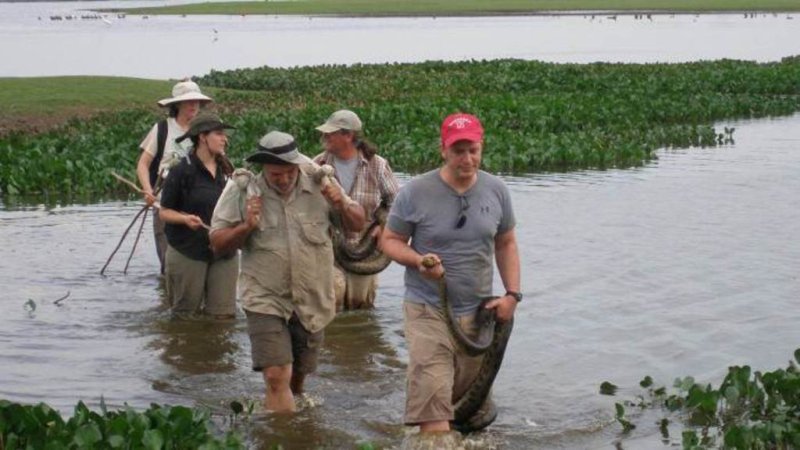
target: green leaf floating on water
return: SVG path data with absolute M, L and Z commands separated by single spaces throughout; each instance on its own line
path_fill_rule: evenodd
M 600 386 L 600 393 L 603 395 L 615 395 L 616 391 L 617 391 L 618 387 L 610 382 L 604 381 Z

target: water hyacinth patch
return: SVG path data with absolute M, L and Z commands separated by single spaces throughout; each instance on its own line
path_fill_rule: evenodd
M 147 410 L 139 412 L 129 407 L 116 411 L 108 411 L 102 401 L 100 413 L 88 409 L 81 401 L 76 405 L 73 416 L 65 421 L 59 413 L 44 403 L 36 405 L 23 405 L 0 399 L 0 447 L 9 450 L 32 448 L 63 449 L 114 448 L 135 449 L 199 449 L 216 450 L 245 448 L 239 438 L 230 432 L 219 438 L 211 432 L 209 411 L 178 406 L 162 406 L 154 404 Z
M 659 423 L 662 440 L 670 442 L 668 426 L 673 421 L 681 422 L 684 427 L 681 433 L 681 442 L 684 449 L 730 448 L 735 449 L 783 449 L 800 448 L 800 349 L 796 349 L 787 368 L 768 372 L 754 371 L 748 366 L 732 366 L 728 368 L 728 373 L 718 387 L 711 384 L 701 385 L 691 376 L 675 379 L 672 393 L 664 386 L 655 388 L 651 377 L 647 376 L 639 384 L 646 392 L 646 396 L 638 396 L 638 401 L 624 401 L 625 406 L 640 408 L 661 408 L 675 420 L 664 417 Z M 626 418 L 623 404 L 615 403 L 615 418 L 626 434 L 636 426 Z
M 438 130 L 441 119 L 454 111 L 468 111 L 480 117 L 487 131 L 483 168 L 495 173 L 520 173 L 633 167 L 652 159 L 658 148 L 706 147 L 733 144 L 734 129 L 715 130 L 715 121 L 785 115 L 800 111 L 800 59 L 787 58 L 780 62 L 766 63 L 727 60 L 676 64 L 555 64 L 532 61 L 508 60 L 305 67 L 288 69 L 262 68 L 214 72 L 196 79 L 200 85 L 225 89 L 215 94 L 216 107 L 227 122 L 237 127 L 227 153 L 238 166 L 266 131 L 277 129 L 294 134 L 302 151 L 311 156 L 321 151 L 320 135 L 314 128 L 336 109 L 347 108 L 357 112 L 364 123 L 366 137 L 376 143 L 395 171 L 417 173 L 439 166 Z M 0 187 L 4 195 L 27 194 L 100 194 L 129 191 L 107 174 L 112 169 L 133 180 L 139 142 L 158 117 L 154 111 L 129 110 L 69 124 L 62 129 L 38 135 L 14 135 L 0 138 Z

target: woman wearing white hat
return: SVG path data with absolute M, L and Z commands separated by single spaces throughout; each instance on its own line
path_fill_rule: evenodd
M 172 96 L 158 101 L 159 106 L 168 108 L 168 117 L 154 124 L 140 145 L 141 153 L 137 165 L 137 175 L 144 194 L 144 198 L 148 205 L 152 205 L 156 200 L 158 185 L 158 181 L 166 175 L 164 171 L 189 153 L 193 144 L 188 140 L 178 143 L 176 139 L 188 131 L 190 122 L 197 114 L 202 104 L 212 102 L 211 98 L 202 94 L 198 85 L 191 81 L 185 80 L 175 84 L 172 90 Z M 163 275 L 167 242 L 164 230 L 164 224 L 160 219 L 156 209 L 153 216 L 155 243 Z

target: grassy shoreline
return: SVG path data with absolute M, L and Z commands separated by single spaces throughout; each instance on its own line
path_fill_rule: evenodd
M 186 14 L 257 15 L 324 15 L 358 17 L 411 16 L 472 16 L 505 15 L 621 14 L 673 14 L 724 13 L 737 14 L 757 12 L 766 13 L 777 13 L 800 12 L 800 3 L 796 0 L 572 0 L 463 0 L 458 2 L 443 0 L 408 0 L 401 2 L 386 0 L 309 0 L 305 1 L 201 3 L 160 7 L 132 8 L 116 8 L 107 10 L 139 14 L 167 15 Z
M 157 111 L 156 100 L 168 97 L 175 80 L 157 80 L 123 77 L 101 76 L 56 76 L 52 77 L 0 77 L 0 137 L 16 132 L 44 132 L 76 119 L 88 119 L 100 114 L 124 109 L 147 108 Z M 210 89 L 209 94 L 213 95 L 215 89 Z

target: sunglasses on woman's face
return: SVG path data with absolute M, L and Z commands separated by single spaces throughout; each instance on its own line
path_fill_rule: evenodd
M 456 223 L 455 228 L 458 229 L 462 228 L 465 224 L 467 219 L 466 212 L 469 208 L 469 204 L 467 198 L 464 196 L 459 196 L 461 204 L 460 214 Z

